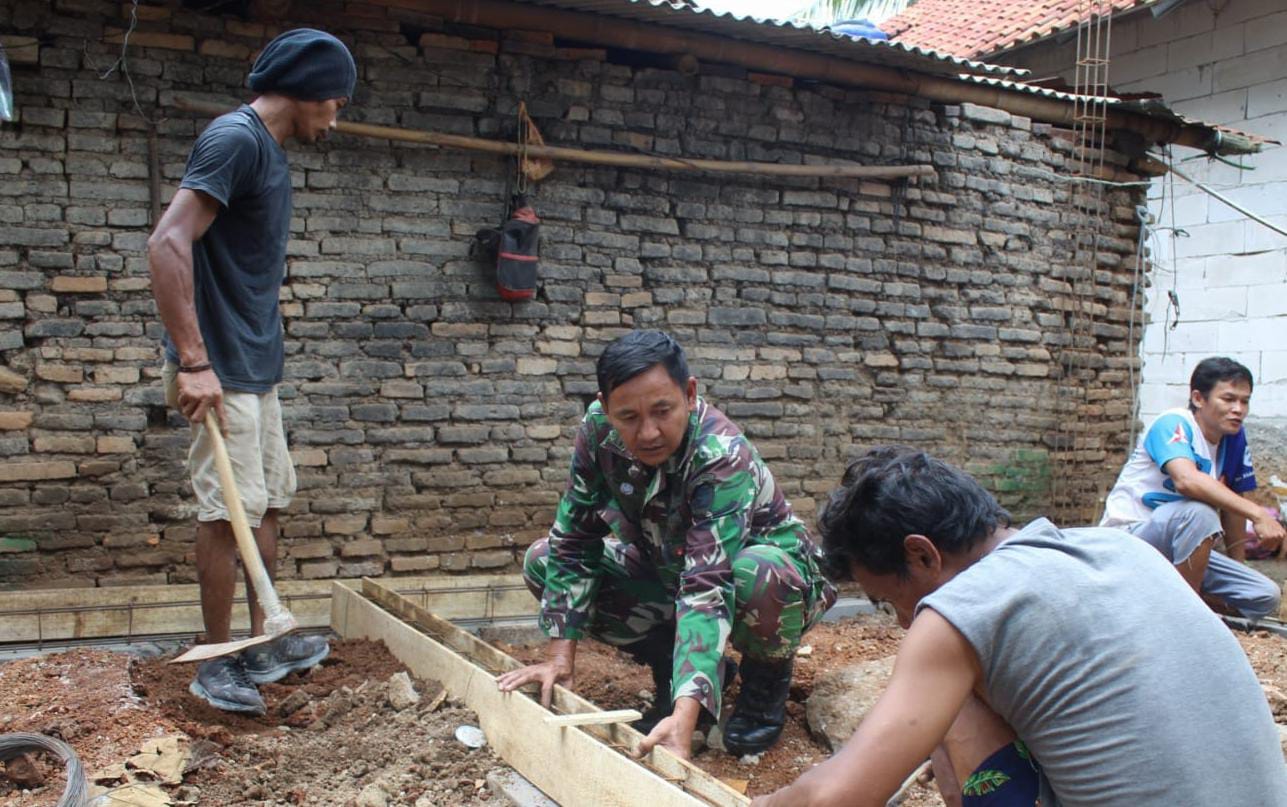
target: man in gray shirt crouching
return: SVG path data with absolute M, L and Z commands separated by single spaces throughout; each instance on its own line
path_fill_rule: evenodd
M 840 752 L 780 791 L 755 801 L 756 806 L 884 805 L 907 775 L 932 753 L 937 780 L 949 805 L 1131 805 L 1137 807 L 1188 805 L 1287 806 L 1287 773 L 1270 709 L 1246 656 L 1228 630 L 1159 553 L 1108 528 L 1059 529 L 1043 518 L 1014 530 L 1009 514 L 970 476 L 922 452 L 882 447 L 853 462 L 818 520 L 826 554 L 835 571 L 851 574 L 872 599 L 891 603 L 906 631 L 887 690 Z

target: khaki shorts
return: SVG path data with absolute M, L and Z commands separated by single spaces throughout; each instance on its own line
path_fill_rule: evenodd
M 271 509 L 283 509 L 289 505 L 296 490 L 296 477 L 285 437 L 279 400 L 275 389 L 266 393 L 224 391 L 224 407 L 227 423 L 225 442 L 247 519 L 252 527 L 258 527 L 265 513 Z M 198 520 L 204 522 L 230 520 L 214 459 L 213 445 L 204 424 L 192 424 L 192 444 L 188 454 L 188 468 L 198 505 Z M 167 362 L 163 369 L 167 405 L 177 410 L 177 367 Z

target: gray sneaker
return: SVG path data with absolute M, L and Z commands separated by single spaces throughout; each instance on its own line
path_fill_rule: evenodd
M 330 645 L 324 637 L 288 634 L 269 643 L 248 648 L 242 652 L 241 660 L 249 679 L 258 684 L 276 682 L 292 672 L 306 670 L 316 665 L 329 655 Z
M 221 657 L 202 662 L 198 665 L 196 677 L 189 687 L 191 693 L 205 700 L 215 707 L 225 711 L 244 712 L 262 715 L 266 712 L 266 706 L 257 689 L 248 676 L 238 657 Z

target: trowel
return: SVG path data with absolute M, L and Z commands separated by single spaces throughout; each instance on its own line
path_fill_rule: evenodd
M 216 465 L 238 552 L 245 567 L 255 594 L 265 614 L 264 634 L 240 640 L 221 643 L 201 644 L 172 659 L 170 663 L 194 662 L 236 653 L 245 648 L 268 642 L 293 630 L 297 625 L 296 619 L 281 603 L 261 558 L 258 547 L 248 523 L 237 487 L 231 464 L 215 411 L 207 410 L 205 426 L 213 445 Z

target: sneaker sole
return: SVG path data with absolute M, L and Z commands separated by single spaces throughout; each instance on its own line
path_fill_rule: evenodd
M 225 711 L 262 715 L 266 713 L 266 706 L 257 706 L 221 699 L 213 695 L 198 682 L 194 680 L 189 687 L 189 692 L 219 709 Z
M 289 662 L 284 662 L 268 669 L 260 671 L 245 668 L 248 676 L 254 683 L 259 684 L 273 683 L 282 679 L 292 672 L 305 670 L 315 666 L 329 656 L 330 648 L 329 643 L 312 656 L 305 659 Z

